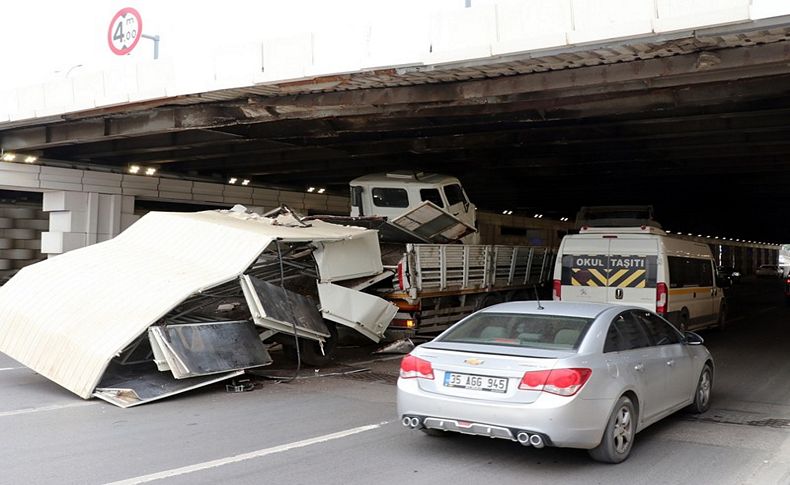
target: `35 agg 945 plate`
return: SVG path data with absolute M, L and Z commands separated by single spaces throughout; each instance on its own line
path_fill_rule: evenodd
M 444 376 L 444 386 L 474 390 L 501 393 L 506 393 L 509 379 L 505 378 L 466 374 L 450 372 L 446 372 Z

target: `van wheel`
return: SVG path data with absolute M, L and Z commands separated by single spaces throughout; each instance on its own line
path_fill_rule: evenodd
M 678 318 L 678 327 L 681 332 L 686 332 L 688 329 L 688 324 L 689 318 L 687 309 L 684 308 L 681 312 Z
M 719 331 L 723 331 L 726 327 L 727 309 L 726 304 L 722 303 L 719 310 L 717 328 Z

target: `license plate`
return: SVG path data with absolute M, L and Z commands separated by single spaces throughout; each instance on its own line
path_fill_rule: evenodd
M 444 386 L 449 387 L 462 388 L 472 390 L 486 391 L 490 392 L 503 393 L 507 392 L 508 379 L 495 377 L 446 372 L 444 379 Z

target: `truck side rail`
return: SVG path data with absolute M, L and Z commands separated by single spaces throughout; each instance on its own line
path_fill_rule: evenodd
M 475 290 L 486 291 L 505 288 L 533 286 L 545 282 L 550 276 L 555 253 L 552 249 L 541 246 L 467 245 L 427 244 L 408 244 L 407 249 L 407 258 L 411 288 L 418 291 L 462 291 Z

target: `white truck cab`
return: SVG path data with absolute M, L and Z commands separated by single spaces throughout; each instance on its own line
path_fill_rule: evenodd
M 476 208 L 469 200 L 459 180 L 453 176 L 406 171 L 397 171 L 393 172 L 373 174 L 360 177 L 350 182 L 351 198 L 351 217 L 372 216 L 383 216 L 391 219 L 401 215 L 409 209 L 416 207 L 424 201 L 429 201 L 472 227 L 476 227 Z

